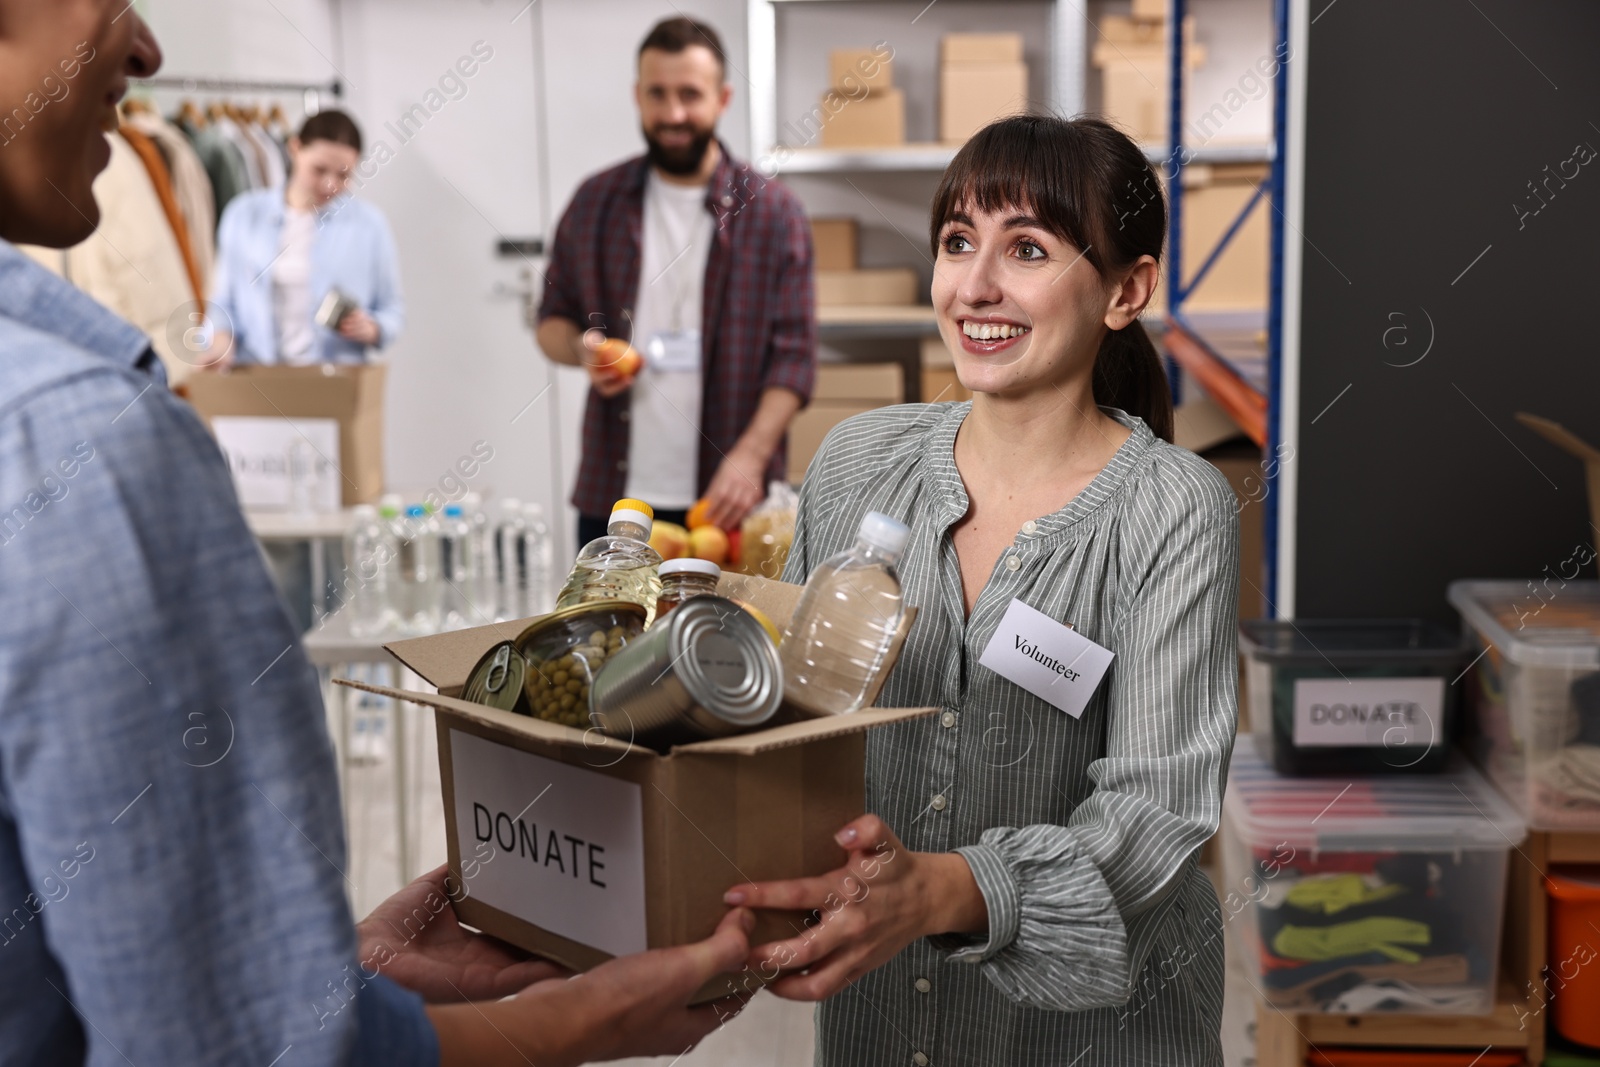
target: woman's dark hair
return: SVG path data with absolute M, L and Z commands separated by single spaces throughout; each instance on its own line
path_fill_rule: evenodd
M 713 53 L 721 68 L 725 63 L 725 55 L 722 42 L 716 30 L 707 24 L 685 16 L 675 16 L 660 21 L 652 28 L 639 47 L 637 56 L 641 57 L 646 50 L 654 49 L 671 54 L 677 54 L 692 46 L 706 47 Z
M 962 147 L 944 173 L 932 203 L 929 238 L 937 257 L 941 231 L 955 213 L 974 210 L 990 213 L 1023 208 L 1047 230 L 1073 245 L 1102 277 L 1127 268 L 1143 254 L 1161 259 L 1166 233 L 1166 202 L 1158 176 L 1131 138 L 1101 119 L 1024 115 L 999 120 L 980 130 Z M 1096 356 L 1092 384 L 1095 403 L 1120 408 L 1143 419 L 1160 439 L 1173 440 L 1173 409 L 1164 364 L 1143 326 L 1138 321 L 1107 335 Z
M 320 140 L 342 144 L 355 149 L 358 154 L 362 152 L 362 136 L 356 123 L 346 113 L 336 110 L 325 110 L 310 116 L 306 119 L 299 131 L 298 138 L 302 146 Z

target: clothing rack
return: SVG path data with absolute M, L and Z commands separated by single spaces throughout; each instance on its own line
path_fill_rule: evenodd
M 133 80 L 138 87 L 161 89 L 172 89 L 193 93 L 267 94 L 302 93 L 305 114 L 310 115 L 321 111 L 322 93 L 331 94 L 336 100 L 342 97 L 344 89 L 343 82 L 337 79 L 320 83 L 207 77 L 157 76 Z

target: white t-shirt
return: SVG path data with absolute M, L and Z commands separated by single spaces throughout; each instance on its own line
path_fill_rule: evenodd
M 272 294 L 277 342 L 277 360 L 283 364 L 304 365 L 315 361 L 315 329 L 311 290 L 312 248 L 315 239 L 317 218 L 314 212 L 291 207 L 286 207 L 280 245 L 280 253 L 272 268 Z
M 714 232 L 713 217 L 704 203 L 708 187 L 675 185 L 662 181 L 653 169 L 647 178 L 642 223 L 642 248 L 639 287 L 633 309 L 631 344 L 647 358 L 631 389 L 629 449 L 625 496 L 641 499 L 660 509 L 686 509 L 696 501 L 702 394 L 702 372 L 698 350 L 691 369 L 664 371 L 652 365 L 648 344 L 655 335 L 701 330 L 705 270 Z

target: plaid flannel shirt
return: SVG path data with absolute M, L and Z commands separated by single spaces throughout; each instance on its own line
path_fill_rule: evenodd
M 815 378 L 815 339 L 813 257 L 808 217 L 792 193 L 745 162 L 734 160 L 720 140 L 721 159 L 709 182 L 705 207 L 716 218 L 715 241 L 708 254 L 702 314 L 703 400 L 696 486 L 701 493 L 753 418 L 763 389 L 783 386 L 809 401 Z M 643 199 L 649 163 L 640 155 L 584 181 L 557 226 L 538 318 L 563 317 L 586 329 L 598 326 L 611 336 L 630 337 L 632 307 L 640 284 Z M 583 515 L 606 515 L 625 489 L 629 446 L 629 394 L 606 399 L 590 389 L 584 421 L 582 454 L 572 502 Z M 767 480 L 786 478 L 786 441 L 781 443 L 768 464 Z

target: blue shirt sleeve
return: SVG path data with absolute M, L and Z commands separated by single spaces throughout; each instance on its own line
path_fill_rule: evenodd
M 398 255 L 392 232 L 386 220 L 374 208 L 375 228 L 375 285 L 373 302 L 370 313 L 379 325 L 381 337 L 376 348 L 382 349 L 391 346 L 405 328 L 405 307 L 401 284 Z
M 26 920 L 0 934 L 11 961 L 0 967 L 0 1049 L 35 1049 L 41 1062 L 207 1064 L 436 1064 L 438 1047 L 420 1000 L 379 977 L 350 983 L 358 966 L 334 765 L 316 678 L 240 514 L 222 457 L 192 411 L 143 374 L 87 360 L 81 372 L 0 402 L 0 667 L 0 886 L 29 888 Z

